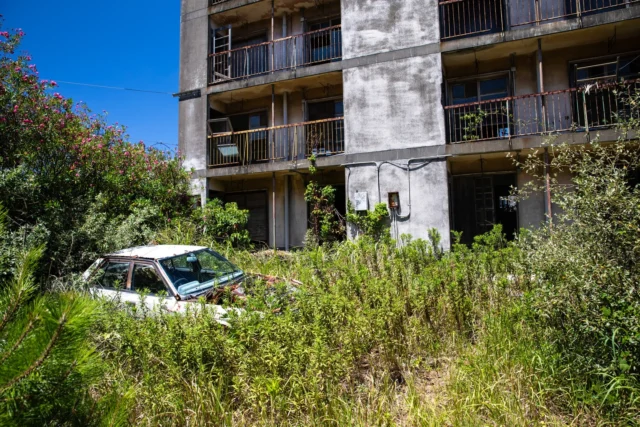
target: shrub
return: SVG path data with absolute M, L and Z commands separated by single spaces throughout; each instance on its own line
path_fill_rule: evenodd
M 249 217 L 249 211 L 239 209 L 236 203 L 228 203 L 224 204 L 220 199 L 214 199 L 207 202 L 206 206 L 202 209 L 198 209 L 194 211 L 192 216 L 195 222 L 198 233 L 205 238 L 213 238 L 232 245 L 236 247 L 249 245 L 250 241 L 250 236 L 246 228 Z

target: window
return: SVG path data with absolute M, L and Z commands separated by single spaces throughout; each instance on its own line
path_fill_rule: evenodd
M 141 291 L 147 291 L 152 294 L 166 293 L 167 290 L 163 281 L 158 274 L 154 266 L 145 264 L 135 264 L 134 266 L 131 286 L 132 290 Z
M 308 102 L 308 120 L 311 121 L 327 119 L 339 117 L 344 117 L 343 99 L 339 100 L 335 100 L 316 102 Z
M 320 30 L 340 25 L 341 21 L 340 18 L 333 18 L 310 24 L 309 27 L 310 34 L 306 37 L 306 46 L 307 54 L 306 63 L 315 63 L 340 58 L 342 53 L 342 46 L 341 33 L 340 29 L 336 29 L 324 31 Z
M 624 55 L 597 60 L 591 60 L 579 62 L 574 64 L 572 72 L 572 80 L 575 87 L 601 82 L 601 83 L 618 81 L 622 79 L 626 80 L 640 77 L 640 53 L 634 53 L 636 54 Z
M 572 92 L 573 121 L 580 128 L 608 127 L 612 125 L 617 119 L 630 113 L 629 106 L 619 98 L 615 88 L 611 84 L 625 80 L 632 80 L 640 77 L 640 53 L 634 53 L 595 60 L 591 60 L 574 63 L 571 70 L 572 87 L 580 88 L 596 84 L 598 85 L 589 91 L 582 91 Z
M 509 76 L 505 75 L 486 78 L 452 82 L 449 86 L 449 105 L 460 107 L 446 109 L 447 115 L 447 127 L 449 142 L 464 142 L 508 137 L 511 133 L 511 124 L 513 114 L 510 109 L 512 101 L 503 99 L 509 97 Z
M 329 155 L 344 151 L 344 122 L 341 120 L 327 121 L 313 124 L 309 124 L 306 128 L 307 134 L 307 155 Z M 336 100 L 332 100 L 307 103 L 307 117 L 309 121 L 320 121 L 328 119 L 339 118 L 344 116 L 344 108 L 342 98 Z
M 450 98 L 452 105 L 456 105 L 502 98 L 509 96 L 508 83 L 508 76 L 478 80 L 473 80 L 452 84 Z
M 129 262 L 109 262 L 101 269 L 102 273 L 98 275 L 97 281 L 103 288 L 124 289 L 126 286 L 129 268 Z

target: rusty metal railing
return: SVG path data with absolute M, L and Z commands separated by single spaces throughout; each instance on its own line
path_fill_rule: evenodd
M 244 165 L 272 161 L 301 160 L 314 154 L 318 156 L 327 156 L 344 152 L 344 117 L 334 118 L 244 131 L 220 133 L 211 133 L 208 138 L 208 167 L 236 165 Z
M 597 13 L 618 8 L 624 8 L 631 4 L 640 2 L 640 0 L 565 0 L 561 1 L 557 0 L 510 0 L 510 25 L 513 27 L 527 25 L 533 25 L 550 21 Z
M 503 0 L 445 0 L 439 2 L 441 38 L 442 40 L 460 37 L 503 31 L 505 26 L 505 17 L 503 4 Z
M 640 90 L 639 79 L 619 84 L 607 84 L 518 96 L 456 105 L 444 106 L 447 132 L 447 143 L 456 143 L 498 139 L 507 139 L 515 137 L 567 131 L 587 131 L 610 127 L 629 116 L 631 110 L 626 100 L 632 92 Z
M 283 38 L 267 42 L 216 53 L 209 55 L 209 84 L 212 84 L 255 76 L 270 72 L 317 64 L 342 59 L 342 44 L 341 25 Z

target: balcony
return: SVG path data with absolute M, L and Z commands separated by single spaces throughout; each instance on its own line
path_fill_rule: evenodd
M 231 0 L 210 0 L 209 2 L 209 6 L 213 6 L 226 2 Z
M 213 84 L 246 78 L 272 72 L 340 60 L 342 56 L 342 46 L 341 25 L 331 27 L 248 46 L 214 53 L 209 56 L 209 84 Z
M 640 80 L 634 80 L 619 84 L 600 84 L 585 88 L 571 89 L 496 99 L 465 104 L 444 106 L 447 131 L 447 144 L 459 143 L 547 134 L 568 131 L 590 131 L 611 127 L 629 116 L 630 109 L 628 103 L 629 95 L 634 91 L 640 91 Z
M 304 159 L 312 155 L 325 156 L 344 153 L 344 117 L 335 118 L 235 132 L 214 133 L 210 131 L 208 139 L 208 167 L 213 167 L 237 165 L 247 165 L 275 161 L 287 161 Z
M 445 0 L 439 2 L 441 35 L 441 40 L 472 36 L 505 31 L 510 28 L 515 28 L 529 25 L 533 25 L 592 14 L 620 8 L 625 8 L 634 3 L 640 3 L 640 0 L 509 0 L 507 4 L 502 0 Z

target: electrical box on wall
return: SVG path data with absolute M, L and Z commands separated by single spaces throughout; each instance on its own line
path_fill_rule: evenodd
M 353 197 L 353 206 L 355 211 L 366 211 L 369 209 L 368 202 L 368 193 L 366 192 L 356 192 Z
M 391 209 L 399 209 L 400 205 L 399 193 L 397 192 L 389 192 L 388 195 L 388 207 Z

